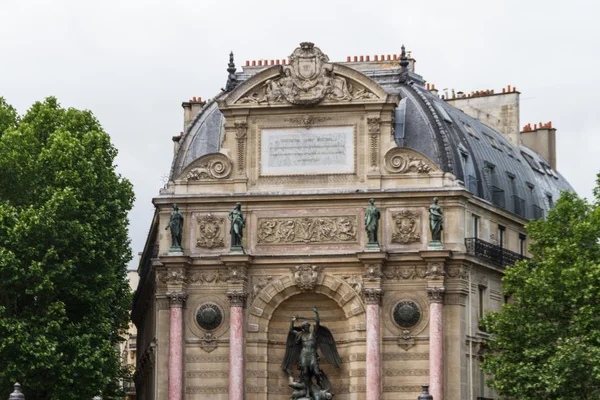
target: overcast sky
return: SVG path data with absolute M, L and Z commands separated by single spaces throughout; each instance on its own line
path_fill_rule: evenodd
M 184 129 L 181 102 L 195 96 L 211 99 L 226 84 L 228 52 L 233 49 L 238 67 L 249 59 L 280 59 L 288 56 L 301 41 L 312 41 L 334 61 L 344 61 L 348 55 L 398 54 L 403 42 L 416 60 L 416 71 L 438 88 L 462 90 L 500 89 L 511 83 L 521 92 L 521 125 L 552 121 L 557 130 L 558 168 L 580 195 L 590 198 L 600 164 L 599 105 L 596 97 L 600 91 L 600 23 L 600 3 L 593 0 L 583 1 L 520 0 L 516 1 L 391 0 L 387 1 L 247 1 L 59 0 L 0 0 L 0 94 L 23 114 L 36 101 L 55 95 L 64 106 L 92 110 L 119 149 L 118 171 L 133 182 L 137 200 L 130 216 L 133 253 L 142 251 L 153 213 L 152 197 L 157 195 L 172 161 L 172 136 Z

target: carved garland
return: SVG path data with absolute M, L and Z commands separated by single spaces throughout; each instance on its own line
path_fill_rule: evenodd
M 237 171 L 239 175 L 242 175 L 244 171 L 245 161 L 245 145 L 247 134 L 248 124 L 245 122 L 235 122 L 234 125 L 236 129 L 237 151 Z
M 371 141 L 371 169 L 377 169 L 378 163 L 377 157 L 378 155 L 379 145 L 380 127 L 381 119 L 378 117 L 368 117 L 367 120 L 368 127 L 368 131 L 370 135 Z
M 282 218 L 262 218 L 258 220 L 258 244 L 283 244 L 306 243 L 344 243 L 357 241 L 357 216 L 324 217 Z

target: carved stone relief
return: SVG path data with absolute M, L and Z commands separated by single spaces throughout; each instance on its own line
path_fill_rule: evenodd
M 219 153 L 212 153 L 204 156 L 193 164 L 196 166 L 190 170 L 186 175 L 184 179 L 187 181 L 200 181 L 222 179 L 228 178 L 230 176 L 232 168 L 231 160 L 226 155 Z
M 203 216 L 197 216 L 196 220 L 198 228 L 196 247 L 212 249 L 215 248 L 224 247 L 224 235 L 225 217 L 217 217 L 211 214 Z
M 247 267 L 241 265 L 236 266 L 232 266 L 228 267 L 228 273 L 227 282 L 233 284 L 238 284 L 243 283 L 248 281 L 247 272 Z
M 435 169 L 436 169 L 433 165 L 415 152 L 407 149 L 396 147 L 398 148 L 393 148 L 387 152 L 384 158 L 384 163 L 385 167 L 389 172 L 398 174 L 415 173 L 428 173 Z
M 315 287 L 322 269 L 322 268 L 316 266 L 316 265 L 305 264 L 293 267 L 292 266 L 292 271 L 295 283 L 299 287 L 302 292 L 313 291 Z
M 223 284 L 227 282 L 228 276 L 224 271 L 208 271 L 202 270 L 200 271 L 192 271 L 189 275 L 188 281 L 189 279 L 190 284 L 195 285 L 220 284 Z
M 304 125 L 304 127 L 308 129 L 316 123 L 324 122 L 333 119 L 330 117 L 325 117 L 309 115 L 305 115 L 299 117 L 285 118 L 284 121 L 297 125 Z
M 420 224 L 421 212 L 410 210 L 402 210 L 396 213 L 392 213 L 392 218 L 394 225 L 394 232 L 391 241 L 394 243 L 406 244 L 414 242 L 418 242 L 421 240 L 420 229 Z
M 258 295 L 270 281 L 272 281 L 273 277 L 271 276 L 254 276 L 252 279 L 252 299 L 256 298 Z
M 407 351 L 414 346 L 415 342 L 414 338 L 411 335 L 409 330 L 405 329 L 404 331 L 403 329 L 402 335 L 399 337 L 397 342 L 400 347 Z
M 329 62 L 329 58 L 320 49 L 309 42 L 302 42 L 299 47 L 295 49 L 291 56 L 289 65 L 280 67 L 280 75 L 272 79 L 268 79 L 263 86 L 256 91 L 249 93 L 237 101 L 242 104 L 281 103 L 286 102 L 298 105 L 314 105 L 324 100 L 337 101 L 351 101 L 355 99 L 377 99 L 376 95 L 366 88 L 348 83 L 347 79 L 336 73 L 334 65 Z
M 234 126 L 236 130 L 237 150 L 237 170 L 238 174 L 242 175 L 244 171 L 245 161 L 245 145 L 247 133 L 248 125 L 246 122 L 235 122 Z
M 374 263 L 376 264 L 370 264 L 366 265 L 364 270 L 363 277 L 366 280 L 371 281 L 375 281 L 379 279 L 383 276 L 381 270 L 382 272 L 383 265 L 379 263 Z
M 324 243 L 357 242 L 357 216 L 348 216 L 326 217 L 322 217 L 286 218 L 260 218 L 258 221 L 258 244 L 284 244 L 307 243 Z
M 180 285 L 184 284 L 187 280 L 185 268 L 170 268 L 170 269 L 158 272 L 157 277 L 158 281 L 165 284 Z
M 452 265 L 447 268 L 447 274 L 449 278 L 453 278 L 465 280 L 468 279 L 469 273 L 468 268 L 460 265 Z
M 363 283 L 363 281 L 362 276 L 358 275 L 346 275 L 342 276 L 342 278 L 348 285 L 352 287 L 352 288 L 357 294 L 362 295 Z
M 391 280 L 406 280 L 423 279 L 427 276 L 427 272 L 425 268 L 421 267 L 413 266 L 388 266 L 384 271 L 384 275 L 386 279 Z
M 428 263 L 427 266 L 427 270 L 426 277 L 431 280 L 442 280 L 446 274 L 444 268 L 444 264 L 442 263 Z
M 379 142 L 381 118 L 377 117 L 368 117 L 367 120 L 368 130 L 371 140 L 370 146 L 371 148 L 371 168 L 376 169 L 378 165 Z

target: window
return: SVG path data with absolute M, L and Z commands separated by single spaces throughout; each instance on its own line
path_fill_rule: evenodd
M 478 238 L 479 226 L 479 221 L 480 217 L 476 215 L 472 214 L 472 237 L 477 238 Z
M 532 169 L 543 174 L 544 172 L 540 164 L 530 155 L 524 152 L 521 152 L 522 155 L 526 160 Z
M 478 136 L 473 128 L 469 125 L 465 123 L 463 123 L 464 126 L 467 132 L 470 135 L 475 138 L 479 140 L 479 136 Z
M 519 251 L 521 256 L 523 256 L 525 255 L 526 247 L 526 235 L 521 233 L 519 233 Z
M 485 311 L 485 297 L 486 287 L 482 285 L 478 286 L 478 318 L 479 316 L 478 325 L 478 329 L 481 331 L 485 331 L 485 329 L 481 324 L 484 317 Z
M 550 209 L 554 207 L 553 198 L 552 194 L 546 193 L 546 197 L 547 199 L 548 205 Z
M 504 248 L 505 236 L 505 232 L 506 228 L 503 226 L 502 225 L 498 225 L 498 246 L 502 248 Z
M 488 179 L 487 183 L 491 192 L 492 196 L 492 202 L 496 205 L 503 208 L 505 207 L 505 197 L 504 190 L 500 188 L 500 183 L 496 171 L 495 165 L 488 162 L 485 162 L 484 172 L 487 173 Z
M 488 140 L 492 146 L 498 150 L 502 151 L 502 150 L 494 138 L 490 135 L 486 133 L 484 133 L 485 136 Z

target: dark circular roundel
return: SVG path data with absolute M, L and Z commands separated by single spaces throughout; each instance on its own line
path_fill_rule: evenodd
M 395 307 L 393 312 L 393 316 L 394 320 L 399 326 L 404 327 L 411 327 L 415 325 L 419 322 L 421 315 L 418 305 L 412 301 L 400 301 Z
M 204 329 L 210 331 L 215 329 L 219 327 L 223 319 L 223 315 L 220 309 L 216 304 L 212 303 L 205 303 L 200 306 L 196 314 L 196 320 L 199 326 Z

